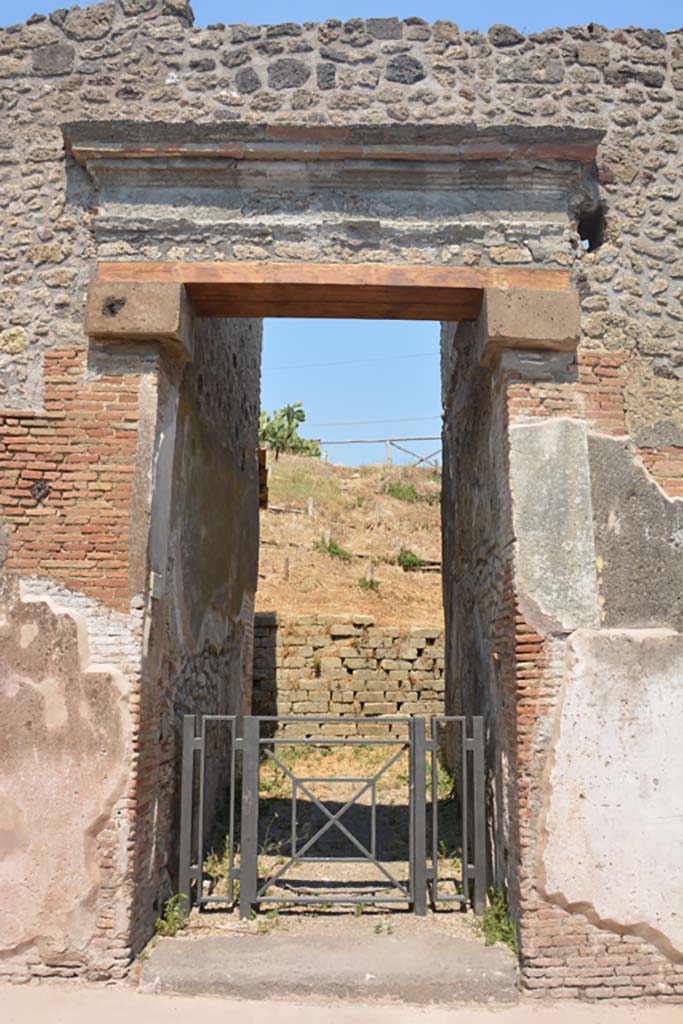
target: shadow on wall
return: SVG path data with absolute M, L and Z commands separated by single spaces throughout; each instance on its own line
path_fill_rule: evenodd
M 273 716 L 277 714 L 277 676 L 276 665 L 277 619 L 276 613 L 258 613 L 258 627 L 254 632 L 253 682 L 251 714 L 261 716 Z

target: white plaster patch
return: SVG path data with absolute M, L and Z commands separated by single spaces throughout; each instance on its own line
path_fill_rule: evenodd
M 60 681 L 51 676 L 46 676 L 41 680 L 39 689 L 44 701 L 44 708 L 46 725 L 50 729 L 59 729 L 67 722 L 68 713 Z
M 34 623 L 26 623 L 21 626 L 20 631 L 20 646 L 24 649 L 28 648 L 38 634 L 38 626 Z
M 548 899 L 563 906 L 576 909 L 619 932 L 630 931 L 648 938 L 670 955 L 683 950 L 683 645 L 683 635 L 667 630 L 637 630 L 579 631 L 569 640 L 564 698 L 556 728 L 539 876 Z

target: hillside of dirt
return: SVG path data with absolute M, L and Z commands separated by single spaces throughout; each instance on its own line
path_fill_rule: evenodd
M 440 471 L 433 468 L 374 465 L 357 467 L 334 466 L 313 458 L 282 454 L 277 461 L 269 454 L 269 508 L 261 511 L 261 540 L 257 610 L 288 614 L 361 612 L 375 617 L 377 624 L 404 626 L 442 626 L 440 511 Z M 408 572 L 396 561 L 403 550 L 403 561 L 421 560 L 425 564 Z

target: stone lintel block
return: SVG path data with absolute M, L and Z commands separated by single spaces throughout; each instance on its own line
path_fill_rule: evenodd
M 480 365 L 491 365 L 504 349 L 571 352 L 575 351 L 580 337 L 580 310 L 578 293 L 572 290 L 510 289 L 486 288 L 480 314 L 477 324 L 479 359 Z
M 85 324 L 86 333 L 91 339 L 102 342 L 163 342 L 176 357 L 186 361 L 191 360 L 193 347 L 193 311 L 184 286 L 175 282 L 110 282 L 92 281 L 88 290 Z

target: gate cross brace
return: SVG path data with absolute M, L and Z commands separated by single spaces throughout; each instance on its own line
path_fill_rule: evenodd
M 409 893 L 354 835 L 344 826 L 340 819 L 378 780 L 408 748 L 408 744 L 403 744 L 376 774 L 372 776 L 344 806 L 334 814 L 311 792 L 301 779 L 297 778 L 272 752 L 266 749 L 266 753 L 294 784 L 298 786 L 329 819 L 304 845 L 296 854 L 272 876 L 265 883 L 258 891 L 257 896 L 261 896 L 296 863 L 314 844 L 319 838 L 335 825 L 360 851 L 365 859 L 373 863 L 389 881 L 391 885 L 409 899 Z

